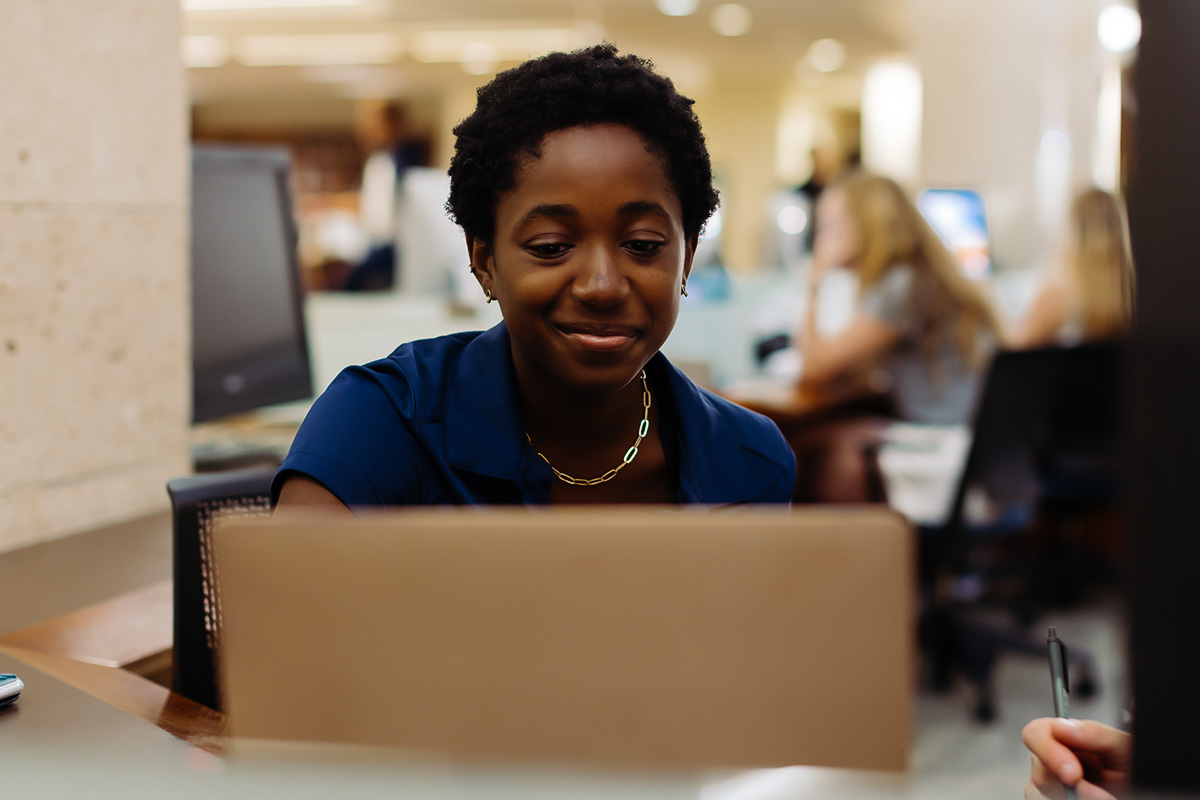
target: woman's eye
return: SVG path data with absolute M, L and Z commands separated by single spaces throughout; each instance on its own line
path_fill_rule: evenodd
M 552 259 L 560 257 L 564 255 L 571 249 L 570 245 L 563 243 L 546 243 L 544 244 L 527 245 L 526 250 L 536 257 L 544 259 Z
M 629 252 L 642 256 L 649 256 L 658 254 L 666 244 L 664 241 L 644 239 L 640 240 L 635 239 L 626 242 L 624 246 Z

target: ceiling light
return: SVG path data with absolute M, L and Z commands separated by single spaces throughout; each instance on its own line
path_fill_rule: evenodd
M 687 16 L 693 14 L 699 6 L 699 0 L 656 0 L 656 5 L 659 11 L 664 14 L 670 16 Z
M 189 68 L 211 68 L 220 66 L 226 62 L 230 55 L 230 44 L 224 37 L 207 35 L 191 35 L 183 37 L 181 44 L 182 57 L 184 65 Z
M 750 28 L 752 23 L 752 15 L 748 8 L 736 3 L 728 3 L 717 6 L 713 11 L 710 18 L 710 23 L 714 31 L 720 35 L 732 37 L 744 35 Z
M 415 60 L 425 63 L 467 63 L 478 58 L 485 48 L 490 48 L 489 54 L 494 62 L 507 61 L 522 61 L 551 52 L 573 50 L 586 45 L 585 33 L 578 28 L 534 28 L 530 29 L 462 30 L 426 30 L 414 34 L 410 41 L 410 52 Z
M 841 42 L 835 39 L 826 38 L 815 41 L 810 46 L 807 52 L 806 59 L 813 68 L 821 72 L 833 72 L 844 66 L 846 58 L 846 48 Z
M 404 51 L 397 34 L 385 32 L 368 33 L 273 35 L 251 35 L 240 38 L 235 45 L 235 53 L 238 60 L 250 66 L 320 65 L 351 64 L 385 64 L 397 60 Z
M 346 7 L 359 5 L 362 0 L 182 0 L 182 5 L 185 11 L 237 11 L 248 10 L 313 8 L 330 7 Z
M 485 75 L 496 71 L 499 59 L 499 53 L 494 44 L 484 41 L 477 41 L 464 46 L 461 56 L 461 63 L 463 70 L 472 75 Z
M 1108 6 L 1100 13 L 1097 26 L 1097 33 L 1100 44 L 1107 50 L 1114 53 L 1123 53 L 1132 49 L 1139 43 L 1141 32 L 1141 18 L 1136 10 L 1126 5 L 1117 4 Z
M 808 224 L 808 215 L 802 207 L 796 204 L 787 204 L 779 211 L 776 222 L 780 230 L 787 235 L 797 235 L 805 231 Z

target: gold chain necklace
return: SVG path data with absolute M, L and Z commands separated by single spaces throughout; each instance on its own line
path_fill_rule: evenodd
M 602 484 L 614 478 L 619 471 L 634 460 L 638 453 L 639 446 L 649 429 L 648 415 L 652 402 L 645 371 L 640 372 L 643 385 L 643 398 L 644 412 L 643 419 L 640 423 L 636 440 L 623 457 L 622 463 L 611 469 L 599 477 L 588 479 L 575 478 L 555 468 L 540 451 L 534 450 L 547 464 L 558 479 L 571 485 L 582 486 L 592 486 Z M 527 439 L 532 447 L 532 442 L 527 432 Z

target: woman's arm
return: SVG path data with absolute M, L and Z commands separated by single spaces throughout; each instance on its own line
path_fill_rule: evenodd
M 1069 293 L 1062 281 L 1054 280 L 1043 285 L 1031 306 L 1025 318 L 1011 327 L 1007 333 L 1008 346 L 1017 349 L 1031 348 L 1053 344 L 1068 316 Z
M 862 313 L 857 314 L 846 328 L 834 336 L 822 337 L 819 331 L 818 293 L 820 282 L 826 271 L 814 265 L 809 281 L 807 310 L 798 337 L 801 357 L 801 386 L 819 386 L 829 383 L 856 368 L 868 364 L 895 346 L 901 336 L 900 331 L 880 320 Z
M 1116 792 L 1128 788 L 1131 765 L 1132 740 L 1129 734 L 1094 721 L 1046 718 L 1039 718 L 1028 723 L 1023 730 L 1023 740 L 1032 754 L 1031 779 L 1025 790 L 1026 800 L 1040 800 L 1065 796 L 1063 786 L 1075 786 L 1079 800 L 1114 800 Z
M 331 492 L 318 482 L 300 474 L 293 474 L 286 478 L 281 488 L 277 509 L 296 508 L 315 508 L 349 513 L 349 508 Z

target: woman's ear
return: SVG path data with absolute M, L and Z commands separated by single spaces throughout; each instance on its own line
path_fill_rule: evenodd
M 466 234 L 466 242 L 469 255 L 471 272 L 479 283 L 484 292 L 490 296 L 494 293 L 494 266 L 493 251 L 490 244 L 470 234 Z
M 691 271 L 696 250 L 698 246 L 698 237 L 690 237 L 686 240 L 684 254 L 683 282 L 686 283 Z

